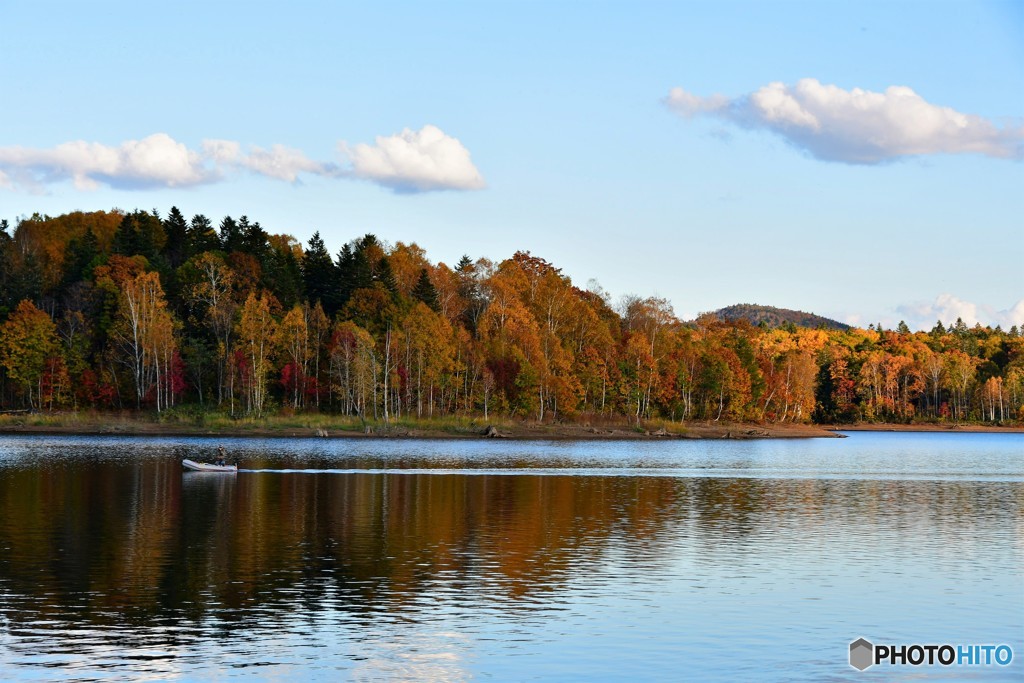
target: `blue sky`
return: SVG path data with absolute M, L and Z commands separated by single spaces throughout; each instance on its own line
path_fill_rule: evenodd
M 135 207 L 248 217 L 304 241 L 318 229 L 332 250 L 369 231 L 388 241 L 416 241 L 434 261 L 455 262 L 463 253 L 500 260 L 523 248 L 556 263 L 581 287 L 593 278 L 612 294 L 664 295 L 682 318 L 738 302 L 759 303 L 806 310 L 861 324 L 931 326 L 936 318 L 1024 324 L 1024 4 L 965 2 L 855 3 L 767 2 L 617 3 L 549 2 L 487 3 L 88 3 L 0 2 L 6 57 L 0 61 L 0 217 Z

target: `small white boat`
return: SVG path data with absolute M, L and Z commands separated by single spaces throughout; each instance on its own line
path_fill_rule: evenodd
M 237 465 L 220 465 L 208 463 L 202 463 L 187 459 L 182 460 L 183 467 L 187 470 L 194 471 L 207 472 L 237 473 Z

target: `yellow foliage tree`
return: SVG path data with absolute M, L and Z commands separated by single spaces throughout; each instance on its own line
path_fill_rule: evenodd
M 292 366 L 291 384 L 292 402 L 294 408 L 299 408 L 302 404 L 304 383 L 308 362 L 312 356 L 310 345 L 308 318 L 309 309 L 296 304 L 285 316 L 279 327 L 279 346 L 284 351 L 285 357 Z
M 173 403 L 171 375 L 173 357 L 176 350 L 174 335 L 174 322 L 166 303 L 159 276 L 156 272 L 143 272 L 133 277 L 129 276 L 117 282 L 119 289 L 117 318 L 111 332 L 111 337 L 117 349 L 117 357 L 131 372 L 137 407 L 153 393 L 157 412 Z
M 258 295 L 250 293 L 242 307 L 238 327 L 238 337 L 243 353 L 243 383 L 246 391 L 247 411 L 261 416 L 266 402 L 267 382 L 267 375 L 272 366 L 272 361 L 276 353 L 276 341 L 278 337 L 278 325 L 272 314 L 272 308 L 276 308 L 277 301 L 272 295 L 263 293 Z
M 332 334 L 330 344 L 330 360 L 332 383 L 332 389 L 340 395 L 340 402 L 345 414 L 355 414 L 365 419 L 368 409 L 373 410 L 372 402 L 376 400 L 376 386 L 377 362 L 375 342 L 368 332 L 351 321 L 337 323 Z
M 56 333 L 56 327 L 51 318 L 29 301 L 25 300 L 20 302 L 8 319 L 0 329 L 0 363 L 9 378 L 24 388 L 29 408 L 39 407 L 43 392 L 43 378 L 47 371 L 48 362 L 59 355 L 59 344 Z
M 450 371 L 454 364 L 454 349 L 452 329 L 446 320 L 423 303 L 417 302 L 404 321 L 403 331 L 406 348 L 406 366 L 410 374 L 407 383 L 411 393 L 415 393 L 417 418 L 423 415 L 425 401 L 431 415 L 433 414 L 435 390 L 439 385 L 444 374 Z

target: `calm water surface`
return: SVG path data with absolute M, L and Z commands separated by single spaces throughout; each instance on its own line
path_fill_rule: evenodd
M 890 680 L 897 678 L 1021 680 L 1024 668 L 1024 435 L 856 433 L 845 439 L 778 441 L 695 441 L 569 443 L 74 437 L 0 437 L 0 678 L 7 680 L 673 680 Z M 1011 667 L 854 670 L 847 665 L 847 644 L 860 635 L 876 642 L 1008 643 L 1016 653 Z M 244 469 L 236 475 L 181 473 L 181 458 L 210 459 L 221 442 Z

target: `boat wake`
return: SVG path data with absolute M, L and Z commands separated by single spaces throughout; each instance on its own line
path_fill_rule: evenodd
M 632 468 L 563 468 L 465 468 L 461 469 L 449 468 L 353 468 L 339 469 L 331 468 L 239 469 L 238 473 L 267 474 L 328 474 L 351 475 L 431 475 L 524 476 L 577 476 L 583 474 L 591 476 L 673 476 L 679 473 L 674 470 L 640 469 Z

